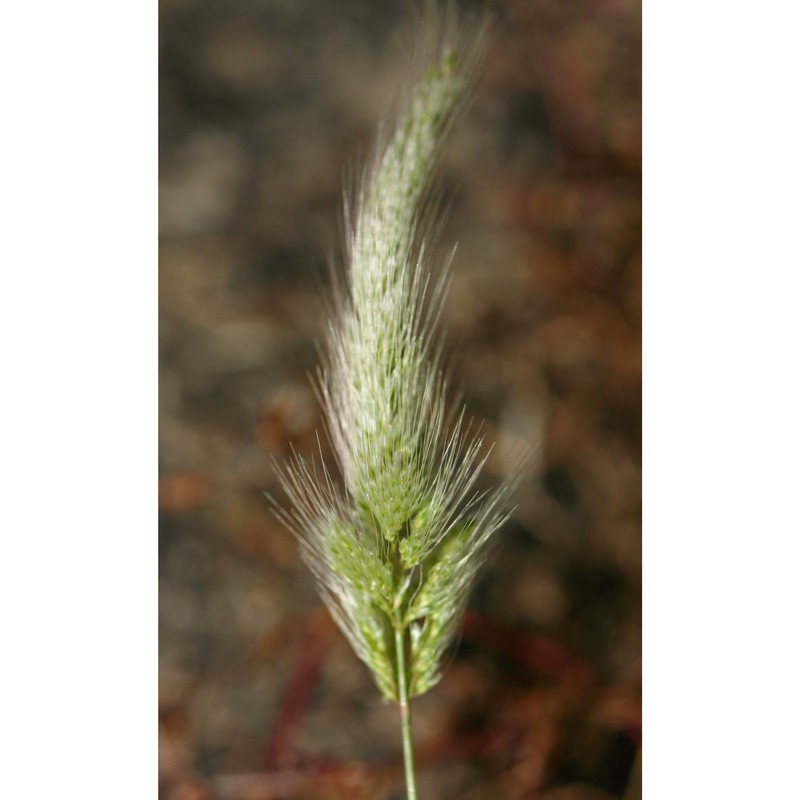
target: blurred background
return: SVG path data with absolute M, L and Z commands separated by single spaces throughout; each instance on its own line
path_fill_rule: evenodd
M 307 375 L 314 369 L 325 317 L 326 263 L 339 255 L 342 177 L 366 155 L 376 126 L 408 70 L 414 2 L 322 0 L 160 0 L 160 796 L 171 800 L 287 798 L 404 798 L 398 710 L 386 704 L 323 609 L 291 535 L 273 518 L 264 491 L 280 496 L 269 458 L 284 459 L 290 444 L 309 455 L 322 421 Z M 441 247 L 459 243 L 443 324 L 454 373 L 470 414 L 482 420 L 500 455 L 521 443 L 535 448 L 536 458 L 519 491 L 517 512 L 502 533 L 473 593 L 460 641 L 442 683 L 413 706 L 420 793 L 423 798 L 589 800 L 637 797 L 641 719 L 641 18 L 637 0 L 505 0 L 494 4 L 498 33 L 473 104 L 451 143 L 441 174 L 449 212 Z

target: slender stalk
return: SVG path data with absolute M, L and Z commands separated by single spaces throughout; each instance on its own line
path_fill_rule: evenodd
M 400 710 L 406 784 L 408 800 L 417 800 L 416 780 L 414 764 L 412 730 L 410 701 L 408 695 L 406 671 L 405 637 L 403 630 L 395 628 L 395 647 L 397 663 L 398 687 L 398 698 Z

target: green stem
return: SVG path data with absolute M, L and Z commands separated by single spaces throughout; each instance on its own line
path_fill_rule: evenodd
M 395 628 L 395 646 L 397 661 L 398 689 L 401 720 L 405 773 L 408 800 L 417 800 L 416 780 L 414 765 L 413 746 L 410 701 L 408 695 L 406 671 L 405 639 L 403 629 Z

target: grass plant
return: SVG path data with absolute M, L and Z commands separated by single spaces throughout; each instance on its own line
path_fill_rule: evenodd
M 435 271 L 431 265 L 432 244 L 439 226 L 439 204 L 433 199 L 432 182 L 444 145 L 464 106 L 486 43 L 486 24 L 459 20 L 451 12 L 426 17 L 420 32 L 420 55 L 426 67 L 401 100 L 392 125 L 385 125 L 346 213 L 347 274 L 338 281 L 317 387 L 342 481 L 335 480 L 325 464 L 295 456 L 278 471 L 292 509 L 278 512 L 299 539 L 303 556 L 336 623 L 367 667 L 384 698 L 399 704 L 408 798 L 417 800 L 411 729 L 411 699 L 430 690 L 441 679 L 443 659 L 453 642 L 472 581 L 485 556 L 486 543 L 508 515 L 509 480 L 489 492 L 476 486 L 488 452 L 481 436 L 465 423 L 464 413 L 449 402 L 441 347 L 436 334 L 450 263 Z

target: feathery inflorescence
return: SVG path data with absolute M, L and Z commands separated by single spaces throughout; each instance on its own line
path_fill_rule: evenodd
M 398 700 L 425 692 L 439 680 L 442 660 L 453 639 L 471 582 L 485 554 L 485 543 L 507 516 L 508 482 L 488 494 L 477 491 L 476 482 L 485 460 L 483 442 L 449 406 L 435 327 L 444 292 L 446 269 L 434 281 L 428 265 L 436 208 L 430 200 L 431 181 L 445 141 L 463 105 L 485 41 L 482 25 L 466 30 L 445 22 L 428 38 L 431 64 L 407 97 L 392 133 L 379 147 L 355 197 L 355 210 L 348 222 L 348 272 L 328 331 L 327 356 L 317 382 L 328 430 L 345 485 L 340 489 L 324 465 L 310 464 L 297 455 L 279 474 L 294 509 L 281 515 L 299 537 L 304 557 L 333 616 L 387 699 Z

